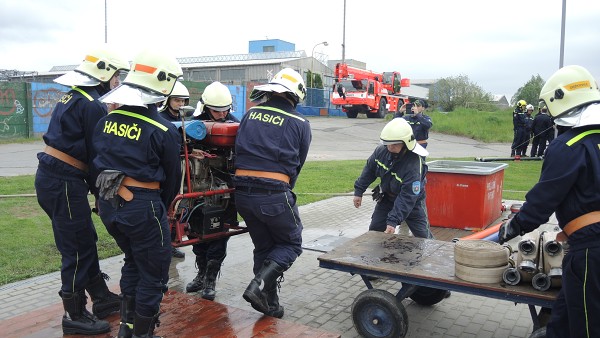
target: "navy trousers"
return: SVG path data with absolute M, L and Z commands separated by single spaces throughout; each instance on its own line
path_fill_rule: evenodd
M 267 193 L 262 188 L 260 192 L 235 191 L 236 206 L 239 213 L 245 222 L 254 245 L 254 273 L 257 274 L 266 259 L 274 261 L 280 266 L 287 270 L 302 252 L 302 234 L 303 226 L 300 219 L 295 194 L 291 191 L 271 191 Z
M 136 312 L 143 316 L 155 316 L 159 311 L 159 306 L 163 296 L 167 289 L 169 267 L 171 260 L 171 253 L 170 230 L 168 225 L 166 208 L 162 202 L 159 191 L 140 188 L 128 188 L 134 193 L 134 200 L 126 202 L 117 196 L 118 203 L 115 208 L 109 201 L 101 200 L 99 204 L 100 214 L 108 232 L 112 235 L 124 254 L 124 264 L 121 270 L 120 288 L 123 294 L 136 297 Z
M 61 288 L 62 292 L 74 293 L 84 289 L 90 278 L 97 276 L 100 272 L 99 262 L 96 243 L 98 238 L 91 216 L 91 211 L 88 199 L 88 185 L 83 179 L 69 175 L 59 174 L 40 164 L 35 177 L 35 187 L 39 204 L 51 220 L 54 237 L 56 246 L 61 255 Z
M 415 237 L 424 238 L 434 238 L 430 230 L 430 225 L 428 219 L 427 210 L 425 202 L 426 195 L 424 190 L 414 207 L 405 220 L 409 228 Z M 385 197 L 377 203 L 374 210 L 371 223 L 369 227 L 369 231 L 378 231 L 382 232 L 386 230 L 387 224 L 387 218 L 390 211 L 392 211 L 394 205 L 394 201 Z
M 570 250 L 563 259 L 562 287 L 553 306 L 551 318 L 547 326 L 547 338 L 568 337 L 583 337 L 587 338 L 600 337 L 600 302 L 597 301 L 600 297 L 600 247 Z

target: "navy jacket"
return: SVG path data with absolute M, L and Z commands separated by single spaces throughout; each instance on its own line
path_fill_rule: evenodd
M 526 194 L 526 201 L 515 217 L 522 231 L 529 232 L 546 223 L 554 211 L 561 229 L 570 221 L 586 213 L 600 210 L 600 135 L 600 125 L 570 129 L 559 136 L 549 145 L 544 161 L 539 182 Z M 600 223 L 596 223 L 572 234 L 569 238 L 569 242 L 572 248 L 600 246 Z
M 290 177 L 290 186 L 293 188 L 306 159 L 311 141 L 312 135 L 309 122 L 304 116 L 297 112 L 292 104 L 283 98 L 275 96 L 266 102 L 251 108 L 243 117 L 238 130 L 235 145 L 236 158 L 234 168 L 282 173 Z M 273 180 L 264 180 L 267 185 Z
M 429 133 L 429 129 L 432 127 L 432 123 L 431 119 L 428 115 L 424 115 L 422 112 L 418 114 L 406 114 L 402 117 L 410 124 L 414 134 L 417 141 L 427 141 Z M 422 145 L 426 147 L 425 143 Z
M 534 136 L 542 136 L 550 138 L 552 133 L 554 133 L 553 124 L 552 118 L 547 114 L 542 113 L 538 113 L 533 120 L 532 127 L 532 132 Z
M 415 206 L 420 195 L 424 193 L 424 180 L 427 170 L 427 165 L 423 163 L 423 159 L 418 155 L 405 149 L 399 154 L 394 154 L 388 151 L 386 145 L 382 145 L 377 147 L 373 153 L 368 159 L 366 164 L 359 178 L 355 181 L 354 188 L 354 196 L 362 196 L 365 191 L 377 178 L 381 179 L 380 185 L 382 190 L 386 197 L 394 200 L 394 209 L 388 215 L 387 224 L 399 224 L 406 219 Z
M 43 139 L 46 144 L 67 154 L 88 165 L 89 169 L 87 174 L 43 152 L 38 153 L 38 158 L 41 164 L 46 166 L 55 172 L 75 177 L 80 177 L 87 180 L 91 193 L 96 193 L 95 183 L 98 172 L 92 165 L 95 153 L 92 143 L 92 137 L 94 129 L 99 120 L 108 114 L 106 105 L 98 100 L 103 93 L 99 85 L 95 87 L 74 87 L 59 100 L 52 114 L 47 132 L 43 135 Z
M 161 198 L 167 207 L 178 192 L 181 180 L 180 135 L 175 126 L 158 116 L 156 105 L 149 105 L 148 108 L 133 106 L 123 106 L 119 109 L 113 111 L 104 118 L 100 120 L 95 130 L 93 142 L 97 155 L 94 162 L 99 171 L 110 169 L 122 171 L 127 176 L 143 182 L 161 182 Z

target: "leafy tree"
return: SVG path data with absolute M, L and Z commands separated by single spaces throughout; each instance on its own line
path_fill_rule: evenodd
M 481 109 L 489 109 L 492 99 L 492 95 L 486 92 L 478 85 L 470 81 L 466 75 L 460 75 L 455 77 L 449 77 L 440 79 L 430 90 L 429 97 L 431 101 L 444 111 L 452 111 L 459 107 Z
M 307 70 L 307 88 L 312 88 L 323 89 L 323 82 L 320 74 L 317 74 L 313 73 L 309 70 L 308 72 Z
M 539 101 L 539 94 L 545 82 L 539 75 L 535 76 L 532 76 L 530 80 L 522 87 L 519 88 L 511 100 L 511 104 L 514 106 L 520 100 L 525 100 L 529 104 L 537 106 Z

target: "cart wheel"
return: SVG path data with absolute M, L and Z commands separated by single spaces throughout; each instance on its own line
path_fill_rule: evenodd
M 542 327 L 532 332 L 532 334 L 528 337 L 531 338 L 546 338 L 546 327 Z
M 352 305 L 352 315 L 353 323 L 358 333 L 363 337 L 383 338 L 384 337 L 405 337 L 408 330 L 408 316 L 402 303 L 392 294 L 384 290 L 372 289 L 364 291 L 357 296 Z
M 438 303 L 445 298 L 447 291 L 445 290 L 419 286 L 410 297 L 415 302 L 420 305 L 428 306 L 433 305 Z

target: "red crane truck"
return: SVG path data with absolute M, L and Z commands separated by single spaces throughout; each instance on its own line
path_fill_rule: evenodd
M 349 118 L 356 118 L 359 113 L 364 113 L 370 118 L 383 118 L 389 112 L 397 112 L 408 97 L 401 94 L 401 87 L 406 87 L 410 86 L 410 80 L 406 78 L 402 80 L 399 72 L 389 72 L 377 73 L 372 71 L 355 68 L 343 63 L 337 63 L 335 69 L 335 82 L 331 96 L 331 103 L 340 106 Z

